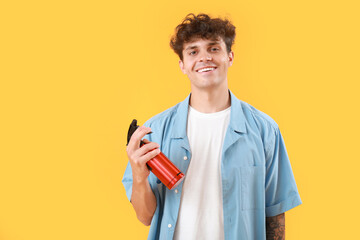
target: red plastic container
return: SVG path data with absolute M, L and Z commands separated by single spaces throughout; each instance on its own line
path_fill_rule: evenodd
M 177 186 L 183 180 L 185 175 L 161 152 L 159 154 L 152 159 L 147 162 L 147 164 L 150 169 L 167 188 L 171 190 Z
M 183 180 L 185 175 L 161 152 L 152 159 L 147 162 L 147 166 L 153 173 L 167 188 L 171 190 L 175 188 Z M 132 135 L 136 130 L 139 126 L 137 125 L 137 121 L 135 118 L 130 125 L 128 132 L 127 138 L 127 142 L 128 144 L 130 140 Z M 141 147 L 145 144 L 147 144 L 143 141 L 140 141 L 140 147 Z

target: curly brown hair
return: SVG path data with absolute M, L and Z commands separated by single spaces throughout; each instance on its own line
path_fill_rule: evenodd
M 171 47 L 178 56 L 183 60 L 183 56 L 182 52 L 184 43 L 188 42 L 195 38 L 212 39 L 218 39 L 220 36 L 226 44 L 227 51 L 230 52 L 235 38 L 235 27 L 229 20 L 225 19 L 215 18 L 211 18 L 206 14 L 198 14 L 196 17 L 193 13 L 189 13 L 182 22 L 182 23 L 177 26 L 175 30 L 175 34 L 171 37 L 170 44 Z

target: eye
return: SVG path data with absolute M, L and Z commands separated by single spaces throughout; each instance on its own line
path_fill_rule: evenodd
M 216 47 L 212 47 L 214 48 L 211 48 L 211 51 L 215 52 L 219 50 L 220 49 Z
M 194 51 L 189 52 L 189 55 L 195 55 L 196 53 L 195 49 Z

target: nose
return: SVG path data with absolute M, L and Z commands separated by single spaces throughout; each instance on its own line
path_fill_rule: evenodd
M 211 54 L 207 53 L 205 53 L 201 55 L 199 61 L 203 62 L 206 61 L 212 61 L 213 58 L 212 58 Z

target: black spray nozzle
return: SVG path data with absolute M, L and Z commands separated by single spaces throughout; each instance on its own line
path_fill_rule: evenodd
M 127 146 L 129 142 L 133 133 L 134 133 L 139 126 L 137 124 L 137 120 L 135 119 L 133 119 L 132 123 L 131 123 L 128 131 L 127 140 Z M 141 140 L 141 145 L 144 144 L 143 140 L 142 142 Z M 151 132 L 147 133 L 149 134 L 153 133 Z
M 133 133 L 134 133 L 139 126 L 137 125 L 137 121 L 135 118 L 130 125 L 128 132 L 127 139 L 127 146 L 129 142 Z

